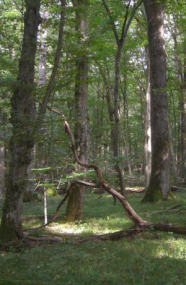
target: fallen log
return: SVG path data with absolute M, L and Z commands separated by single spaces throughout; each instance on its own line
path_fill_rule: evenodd
M 181 187 L 177 186 L 171 186 L 171 191 L 175 192 L 174 191 L 176 192 L 177 191 L 186 191 L 186 188 Z
M 126 188 L 125 192 L 126 194 L 137 193 L 144 193 L 145 192 L 145 188 L 144 187 L 140 187 L 135 189 L 131 188 Z

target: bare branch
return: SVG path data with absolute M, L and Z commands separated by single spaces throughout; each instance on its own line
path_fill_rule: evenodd
M 105 8 L 108 13 L 112 26 L 116 41 L 116 42 L 119 47 L 120 43 L 120 42 L 116 28 L 116 26 L 113 19 L 109 8 L 106 2 L 106 0 L 102 0 L 103 4 Z
M 142 4 L 144 0 L 142 0 L 136 5 L 134 5 L 133 9 L 130 16 L 127 25 L 126 22 L 128 15 L 129 6 L 130 4 L 130 0 L 128 6 L 128 7 L 125 18 L 125 21 L 122 28 L 122 34 L 121 38 L 120 42 L 121 40 L 121 45 L 123 45 L 129 28 L 132 20 L 134 16 L 136 11 L 141 4 Z
M 126 12 L 123 24 L 122 28 L 122 32 L 121 39 L 120 38 L 121 41 L 122 46 L 123 45 L 125 34 L 125 28 L 128 16 L 128 14 L 130 6 L 131 0 L 129 0 L 129 2 L 126 8 Z

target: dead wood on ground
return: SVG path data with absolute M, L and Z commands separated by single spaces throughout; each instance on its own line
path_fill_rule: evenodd
M 67 132 L 70 137 L 72 145 L 72 149 L 74 156 L 76 162 L 80 165 L 85 167 L 89 169 L 93 168 L 97 174 L 98 182 L 97 184 L 78 180 L 72 182 L 75 183 L 80 183 L 90 187 L 105 189 L 107 192 L 113 196 L 114 200 L 118 199 L 124 208 L 127 215 L 130 219 L 133 222 L 134 226 L 128 229 L 121 231 L 107 234 L 103 235 L 98 235 L 82 239 L 79 241 L 94 240 L 115 240 L 120 239 L 124 237 L 129 237 L 137 234 L 145 230 L 158 231 L 170 232 L 178 234 L 186 235 L 186 227 L 181 227 L 176 225 L 159 223 L 154 223 L 147 221 L 143 220 L 134 210 L 123 195 L 122 195 L 110 186 L 103 178 L 101 170 L 97 165 L 93 164 L 83 163 L 79 158 L 76 149 L 74 138 L 68 123 L 63 115 L 60 114 L 60 112 L 55 110 L 50 107 L 46 107 L 50 110 L 56 113 L 61 115 L 65 128 L 65 132 Z M 38 229 L 50 224 L 54 220 L 58 213 L 60 208 L 69 195 L 68 191 L 66 195 L 62 201 L 57 208 L 56 212 L 52 219 L 46 224 L 40 227 L 34 229 Z

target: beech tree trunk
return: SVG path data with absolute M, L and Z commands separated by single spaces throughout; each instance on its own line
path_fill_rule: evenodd
M 87 108 L 88 108 L 88 58 L 86 41 L 88 26 L 87 14 L 88 0 L 78 0 L 73 2 L 73 4 L 76 9 L 77 31 L 79 31 L 81 35 L 81 39 L 79 43 L 82 49 L 79 52 L 76 64 L 76 68 L 77 72 L 76 74 L 75 93 L 75 117 L 76 121 L 75 126 L 75 136 L 76 147 L 79 153 L 79 159 L 84 163 L 88 162 L 89 149 L 90 139 L 89 124 Z M 84 188 L 85 186 L 73 184 L 70 190 L 70 194 L 67 205 L 66 214 L 67 220 L 72 222 L 81 218 L 82 216 L 83 205 L 85 190 Z M 79 166 L 79 170 L 83 173 L 84 168 Z
M 149 43 L 150 65 L 151 94 L 151 121 L 152 143 L 152 170 L 149 185 L 142 202 L 151 201 L 156 201 L 161 199 L 166 200 L 170 189 L 169 181 L 170 179 L 170 168 L 169 145 L 168 127 L 167 108 L 166 74 L 166 57 L 164 47 L 164 42 L 163 33 L 164 29 L 163 8 L 163 1 L 144 0 L 148 24 L 148 37 Z
M 145 129 L 145 171 L 145 189 L 147 190 L 149 184 L 151 172 L 151 127 L 150 116 L 151 112 L 150 107 L 150 95 L 151 97 L 150 90 L 150 63 L 149 52 L 149 48 L 147 45 L 145 49 L 146 49 L 147 66 L 146 85 L 146 97 L 145 116 L 145 125 L 144 123 Z
M 32 135 L 33 127 L 32 114 L 34 107 L 34 77 L 35 73 L 34 70 L 37 39 L 38 27 L 41 20 L 39 12 L 40 8 L 40 0 L 30 1 L 32 0 L 26 0 L 26 11 L 24 17 L 24 32 L 21 56 L 19 63 L 19 74 L 11 101 L 11 105 L 12 109 L 11 113 L 12 135 L 9 146 L 10 161 L 9 170 L 6 181 L 6 190 L 5 201 L 3 207 L 3 212 L 1 224 L 1 230 L 0 234 L 2 239 L 5 241 L 12 240 L 23 237 L 21 222 L 21 208 L 23 196 L 26 186 L 27 168 L 31 161 L 31 154 L 34 144 L 34 140 Z
M 114 131 L 113 144 L 114 156 L 116 159 L 115 167 L 118 174 L 119 181 L 120 183 L 120 187 L 122 195 L 126 194 L 125 193 L 125 191 L 124 176 L 123 171 L 121 166 L 117 160 L 118 160 L 118 156 L 120 155 L 119 148 L 119 120 L 120 122 L 119 115 L 118 101 L 119 89 L 120 68 L 120 63 L 121 57 L 122 45 L 118 45 L 118 49 L 115 60 L 115 72 L 114 91 L 114 115 Z

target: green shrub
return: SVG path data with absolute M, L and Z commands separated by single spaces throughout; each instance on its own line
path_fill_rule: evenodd
M 48 198 L 49 197 L 56 196 L 57 194 L 57 190 L 54 188 L 47 188 L 46 193 Z

